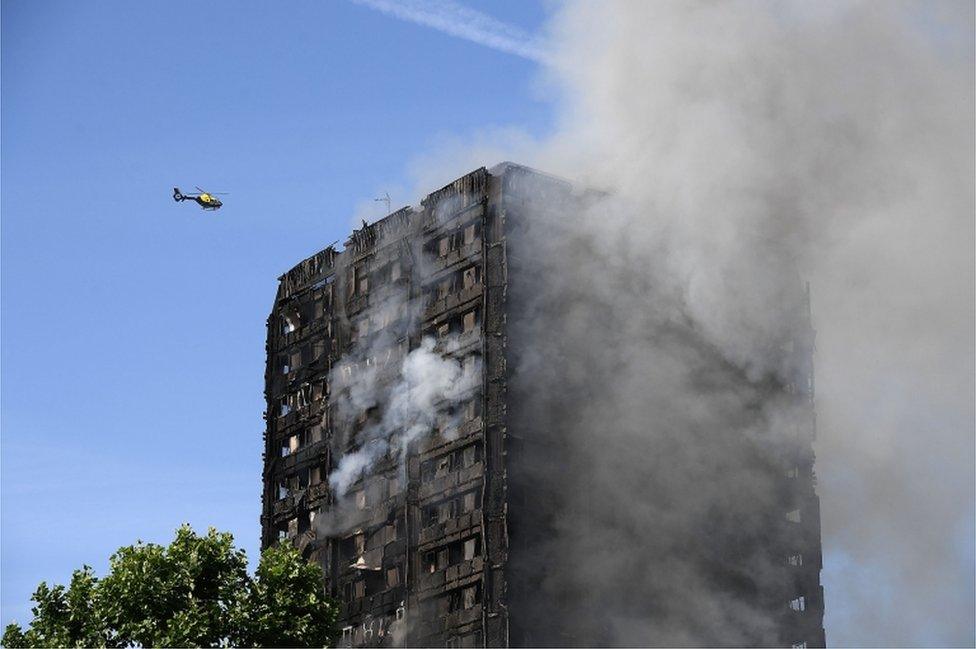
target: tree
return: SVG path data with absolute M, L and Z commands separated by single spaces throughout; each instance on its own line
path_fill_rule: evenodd
M 265 550 L 256 572 L 256 577 L 249 592 L 247 611 L 247 644 L 260 647 L 277 646 L 295 647 L 316 645 L 322 646 L 336 635 L 336 608 L 331 605 L 324 611 L 322 596 L 322 572 L 319 566 L 302 560 L 297 551 L 289 544 L 282 544 Z
M 324 594 L 321 569 L 303 558 L 291 544 L 279 544 L 263 551 L 254 579 L 248 576 L 246 554 L 233 546 L 233 536 L 210 529 L 206 536 L 199 536 L 188 526 L 181 526 L 170 546 L 140 543 L 118 549 L 110 559 L 109 575 L 99 581 L 88 565 L 74 572 L 68 588 L 40 583 L 32 598 L 34 618 L 26 632 L 17 624 L 8 625 L 1 640 L 5 647 L 16 647 L 235 646 L 325 646 L 336 636 L 336 607 Z

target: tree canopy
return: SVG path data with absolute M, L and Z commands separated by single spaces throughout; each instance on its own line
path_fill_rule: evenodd
M 280 544 L 264 550 L 254 577 L 248 576 L 246 553 L 234 547 L 232 535 L 211 528 L 205 536 L 198 535 L 186 524 L 177 530 L 174 540 L 167 546 L 141 542 L 118 549 L 111 557 L 108 575 L 99 580 L 88 565 L 74 572 L 67 588 L 42 582 L 32 596 L 34 618 L 26 631 L 14 623 L 7 625 L 1 643 L 6 647 L 91 647 L 164 646 L 187 647 L 250 646 L 325 646 L 336 636 L 336 606 L 325 596 L 321 567 L 305 560 L 291 544 Z

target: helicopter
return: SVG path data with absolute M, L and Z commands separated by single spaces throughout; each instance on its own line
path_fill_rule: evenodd
M 180 202 L 186 200 L 193 200 L 204 209 L 215 210 L 221 207 L 223 203 L 215 196 L 225 194 L 225 192 L 208 192 L 199 187 L 195 187 L 200 193 L 196 195 L 184 194 L 176 187 L 173 188 L 173 197 L 176 202 Z

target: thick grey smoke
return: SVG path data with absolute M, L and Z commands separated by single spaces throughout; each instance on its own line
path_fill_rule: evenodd
M 537 590 L 547 602 L 572 592 L 561 631 L 582 644 L 599 641 L 622 646 L 766 646 L 779 644 L 778 618 L 797 594 L 786 587 L 786 546 L 779 553 L 770 546 L 785 527 L 788 498 L 787 460 L 804 404 L 793 396 L 805 382 L 801 354 L 794 353 L 804 336 L 804 289 L 788 257 L 756 249 L 770 275 L 752 274 L 752 309 L 763 309 L 752 330 L 748 313 L 736 311 L 723 330 L 722 314 L 698 313 L 689 279 L 697 271 L 694 265 L 678 271 L 673 257 L 681 252 L 669 232 L 650 225 L 656 215 L 645 205 L 617 194 L 560 202 L 545 193 L 544 184 L 527 179 L 519 194 L 527 200 L 522 224 L 508 237 L 512 274 L 510 324 L 511 346 L 519 351 L 510 392 L 515 398 L 510 424 L 527 437 L 544 430 L 560 447 L 527 445 L 511 475 L 537 476 L 542 484 L 559 484 L 552 532 L 523 553 L 524 569 L 545 557 Z M 728 290 L 738 290 L 735 277 L 726 277 Z M 559 640 L 548 629 L 542 642 Z M 757 595 L 751 583 L 763 584 Z
M 974 641 L 974 248 L 973 9 L 971 4 L 823 3 L 571 2 L 560 8 L 551 26 L 549 82 L 562 99 L 558 133 L 542 143 L 510 135 L 511 146 L 465 146 L 419 163 L 425 186 L 482 162 L 486 154 L 522 161 L 612 194 L 585 213 L 556 215 L 539 208 L 527 239 L 541 271 L 523 331 L 539 344 L 522 360 L 521 375 L 557 413 L 566 392 L 583 408 L 541 423 L 559 427 L 571 442 L 565 461 L 578 463 L 588 493 L 606 513 L 604 519 L 565 520 L 553 543 L 577 556 L 576 572 L 553 586 L 589 589 L 614 641 L 681 643 L 707 638 L 736 643 L 762 639 L 770 622 L 732 600 L 691 564 L 675 572 L 684 544 L 713 526 L 734 525 L 741 499 L 768 497 L 767 473 L 762 467 L 713 480 L 716 470 L 743 468 L 752 455 L 719 431 L 741 430 L 743 439 L 773 439 L 785 413 L 757 392 L 762 381 L 791 381 L 790 357 L 780 345 L 792 331 L 798 271 L 811 285 L 817 343 L 818 477 L 822 503 L 828 643 L 843 645 L 971 645 Z M 655 597 L 661 614 L 651 619 L 630 606 L 626 593 Z M 726 559 L 760 571 L 761 561 L 732 553 Z M 736 494 L 722 494 L 710 485 L 736 480 Z

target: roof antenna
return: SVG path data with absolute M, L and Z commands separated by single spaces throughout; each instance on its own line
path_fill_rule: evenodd
M 384 196 L 379 198 L 375 198 L 373 202 L 385 202 L 387 207 L 387 215 L 391 214 L 391 199 L 387 191 Z

